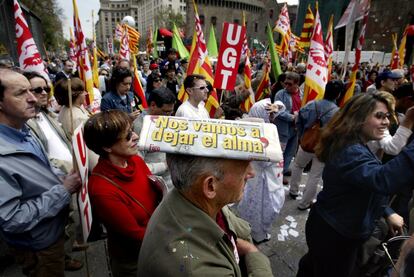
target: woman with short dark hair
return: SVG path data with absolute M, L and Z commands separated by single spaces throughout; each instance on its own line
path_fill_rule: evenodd
M 113 276 L 136 276 L 138 256 L 148 222 L 151 216 L 163 196 L 161 191 L 151 184 L 148 176 L 152 174 L 145 163 L 137 154 L 138 135 L 132 131 L 132 120 L 125 112 L 117 110 L 110 110 L 93 115 L 84 125 L 84 140 L 89 149 L 101 156 L 89 179 L 89 195 L 92 207 L 97 216 L 107 229 L 108 233 L 108 246 Z
M 113 70 L 110 82 L 110 91 L 103 96 L 102 98 L 100 107 L 102 112 L 103 111 L 111 110 L 115 109 L 123 111 L 131 115 L 134 119 L 141 113 L 137 109 L 137 104 L 134 98 L 134 94 L 131 90 L 133 80 L 131 71 L 129 69 L 117 67 Z

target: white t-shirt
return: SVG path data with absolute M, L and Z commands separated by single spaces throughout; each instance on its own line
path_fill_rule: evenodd
M 198 107 L 194 107 L 189 101 L 185 101 L 184 103 L 180 105 L 175 115 L 175 116 L 180 117 L 184 117 L 198 119 L 209 119 L 210 117 L 208 112 L 204 106 L 205 105 L 198 105 Z

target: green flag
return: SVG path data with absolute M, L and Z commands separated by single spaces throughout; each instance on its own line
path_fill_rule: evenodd
M 211 25 L 209 33 L 209 39 L 207 44 L 208 56 L 211 58 L 217 58 L 218 56 L 218 50 L 217 43 L 215 35 L 214 27 L 211 23 Z
M 271 59 L 271 71 L 276 82 L 278 78 L 278 77 L 282 72 L 280 64 L 278 55 L 276 52 L 273 36 L 272 32 L 272 28 L 271 28 L 269 23 L 268 22 L 267 28 L 267 32 L 269 48 Z
M 181 59 L 190 57 L 189 56 L 189 52 L 188 51 L 185 47 L 181 39 L 180 34 L 176 25 L 173 22 L 173 34 L 172 47 L 176 49 L 177 50 L 179 54 Z
M 156 27 L 154 31 L 153 40 L 153 44 L 154 50 L 152 54 L 153 58 L 155 59 L 159 58 L 158 51 L 158 43 L 157 45 L 158 37 L 158 28 Z

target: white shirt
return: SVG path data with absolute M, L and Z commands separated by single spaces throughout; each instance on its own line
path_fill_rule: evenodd
M 48 145 L 49 157 L 70 162 L 72 162 L 72 155 L 66 144 L 64 143 L 49 122 L 42 113 L 39 113 L 39 118 L 36 119 L 47 140 Z
M 198 119 L 209 119 L 210 117 L 208 112 L 204 106 L 205 105 L 198 105 L 198 107 L 194 107 L 189 101 L 185 101 L 184 103 L 180 105 L 175 115 L 175 116 L 180 117 L 184 117 Z

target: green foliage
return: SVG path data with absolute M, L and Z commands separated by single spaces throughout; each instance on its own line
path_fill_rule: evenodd
M 168 7 L 161 7 L 161 8 L 155 16 L 155 22 L 157 22 L 157 26 L 160 28 L 166 28 L 170 30 L 174 29 L 173 28 L 173 23 L 175 23 L 178 28 L 182 28 L 185 24 L 185 20 L 184 16 L 180 13 L 175 11 Z
M 60 50 L 63 45 L 65 45 L 62 29 L 62 23 L 61 19 L 63 16 L 62 10 L 57 4 L 56 0 L 19 0 L 23 4 L 41 19 L 43 32 L 43 37 L 45 45 L 48 50 L 53 51 Z

